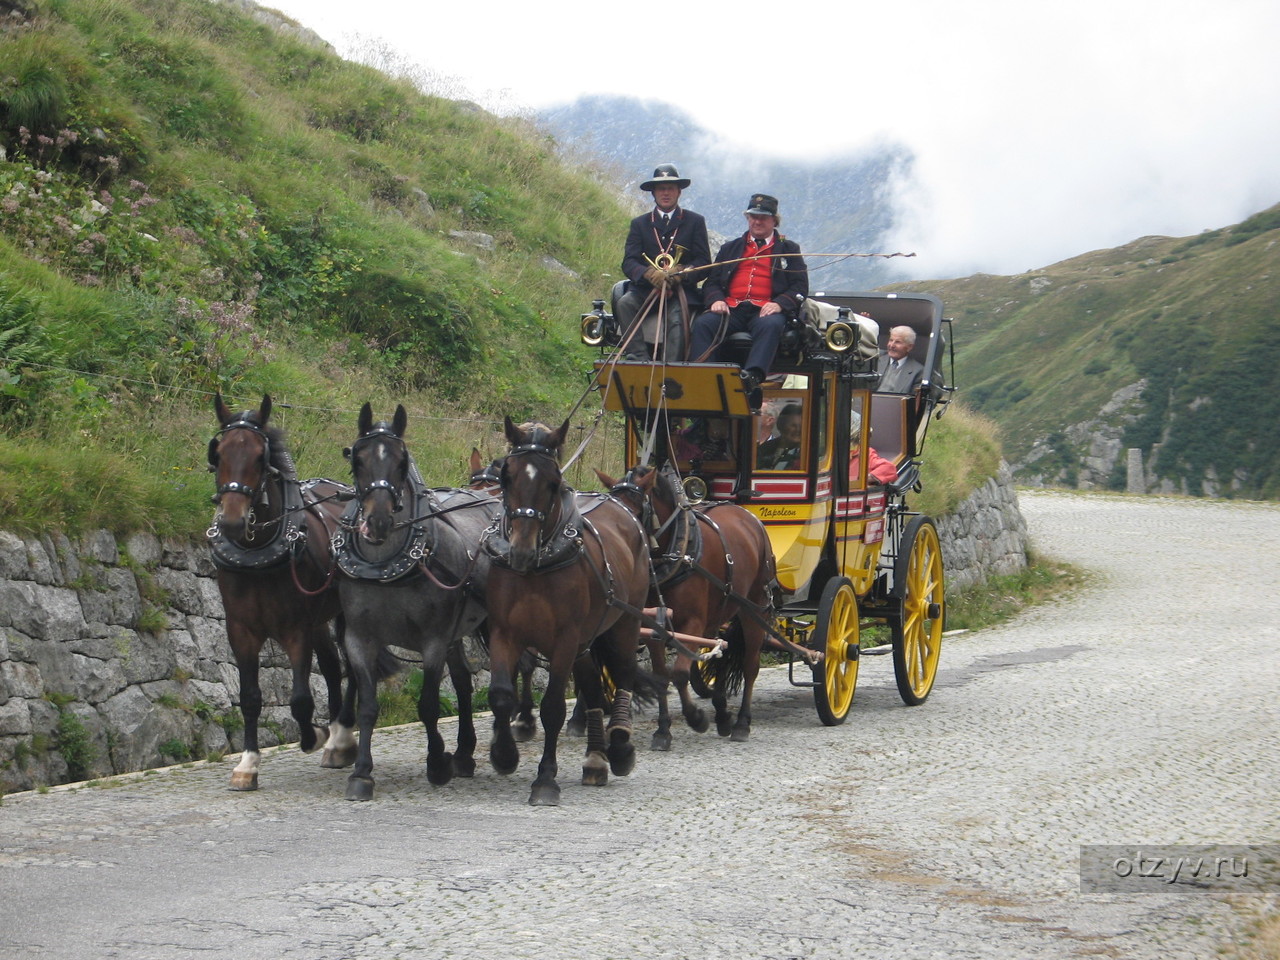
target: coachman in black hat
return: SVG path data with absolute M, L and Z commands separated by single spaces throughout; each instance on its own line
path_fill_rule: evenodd
M 654 195 L 654 209 L 632 220 L 625 246 L 622 270 L 630 284 L 628 291 L 617 298 L 614 312 L 626 336 L 639 317 L 641 328 L 632 334 L 624 352 L 629 359 L 685 360 L 688 341 L 687 323 L 699 303 L 696 285 L 703 279 L 703 272 L 686 273 L 692 267 L 706 267 L 711 261 L 705 218 L 678 205 L 681 193 L 692 181 L 680 176 L 674 164 L 664 163 L 656 167 L 651 178 L 641 183 L 639 188 Z M 660 307 L 665 316 L 658 317 Z

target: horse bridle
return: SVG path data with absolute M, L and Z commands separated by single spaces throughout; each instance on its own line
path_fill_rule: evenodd
M 508 506 L 503 498 L 503 517 L 506 529 L 502 532 L 509 538 L 510 530 L 510 521 L 517 519 L 533 519 L 539 523 L 539 547 L 544 543 L 544 527 L 551 510 L 542 511 L 533 507 L 513 508 Z M 506 460 L 516 456 L 540 454 L 549 458 L 559 472 L 559 467 L 556 450 L 543 444 L 529 443 L 513 447 L 509 452 Z M 559 503 L 558 494 L 552 494 L 552 507 Z M 500 478 L 504 491 L 506 487 L 505 479 Z M 503 470 L 504 476 L 507 468 L 505 460 Z
M 218 449 L 222 439 L 228 432 L 238 429 L 247 429 L 259 436 L 263 443 L 262 456 L 264 478 L 275 470 L 271 464 L 270 440 L 267 433 L 261 426 L 242 416 L 224 426 L 210 439 L 207 457 L 209 470 L 216 473 L 220 458 Z M 246 496 L 252 504 L 261 490 L 237 481 L 229 481 L 218 486 L 211 500 L 216 505 L 220 505 L 222 496 L 228 493 L 234 493 Z
M 360 436 L 352 446 L 344 450 L 344 455 L 352 464 L 355 489 L 355 497 L 363 509 L 363 502 L 366 497 L 379 490 L 386 490 L 393 499 L 393 512 L 399 513 L 403 508 L 402 488 L 385 479 L 376 480 L 362 487 L 354 472 L 356 453 L 361 446 L 381 438 L 392 439 L 398 443 L 404 455 L 406 477 L 408 472 L 408 451 L 403 439 L 396 434 L 388 425 L 379 423 Z

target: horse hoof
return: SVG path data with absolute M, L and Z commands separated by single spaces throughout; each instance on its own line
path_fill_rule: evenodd
M 750 735 L 750 727 L 735 727 L 730 737 L 731 742 L 747 742 Z
M 582 784 L 590 786 L 606 786 L 609 778 L 609 765 L 603 753 L 599 751 L 591 751 L 584 760 L 582 771 Z
M 233 771 L 230 780 L 229 789 L 233 791 L 254 791 L 258 789 L 258 771 L 252 771 L 248 772 L 242 771 Z
M 508 775 L 514 773 L 519 763 L 519 755 L 514 746 L 509 750 L 501 750 L 495 742 L 490 749 L 490 762 L 493 769 L 500 775 Z
M 312 729 L 314 732 L 313 741 L 308 747 L 304 741 L 301 745 L 303 754 L 309 754 L 322 747 L 327 743 L 330 733 L 328 727 L 322 727 L 313 725 Z
M 536 731 L 535 725 L 531 722 L 522 721 L 518 721 L 512 725 L 512 732 L 514 739 L 518 742 L 528 742 L 534 739 Z
M 585 721 L 577 721 L 570 719 L 565 726 L 565 735 L 579 738 L 586 736 L 586 728 Z
M 528 803 L 533 806 L 558 806 L 560 798 L 560 788 L 554 784 L 548 785 L 534 785 Z
M 670 751 L 672 743 L 672 736 L 668 733 L 659 733 L 655 732 L 651 740 L 651 751 L 666 752 Z
M 730 721 L 727 720 L 723 722 L 717 722 L 717 734 L 721 737 L 730 737 L 734 729 Z
M 373 799 L 374 791 L 374 782 L 372 778 L 366 778 L 351 776 L 348 781 L 345 795 L 345 799 L 352 801 L 368 801 Z
M 607 751 L 609 759 L 610 769 L 615 776 L 627 776 L 634 770 L 636 759 L 636 752 L 634 746 L 629 739 L 615 738 L 610 744 Z
M 453 758 L 448 752 L 437 758 L 429 758 L 427 762 L 427 773 L 429 782 L 436 786 L 442 786 L 450 782 L 453 776 Z
M 356 761 L 357 751 L 353 745 L 349 747 L 332 747 L 326 748 L 322 755 L 320 766 L 326 769 L 340 769 L 351 766 Z
M 709 729 L 710 723 L 705 711 L 698 709 L 686 714 L 685 718 L 688 725 L 694 732 L 703 733 Z
M 452 763 L 454 774 L 459 777 L 464 778 L 473 778 L 477 766 L 474 758 L 469 756 L 465 757 L 459 755 L 455 755 Z

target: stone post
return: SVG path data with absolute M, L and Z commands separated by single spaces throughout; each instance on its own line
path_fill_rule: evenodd
M 1146 494 L 1145 474 L 1143 464 L 1142 451 L 1138 448 L 1127 448 L 1127 493 Z

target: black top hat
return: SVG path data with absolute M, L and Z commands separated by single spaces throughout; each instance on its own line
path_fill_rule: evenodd
M 749 202 L 749 207 L 744 213 L 754 215 L 766 215 L 778 217 L 778 199 L 764 194 L 753 194 Z
M 688 188 L 692 180 L 686 178 L 681 178 L 674 164 L 666 163 L 657 166 L 651 179 L 641 183 L 639 189 L 651 192 L 656 186 L 664 184 L 673 184 L 680 189 Z

